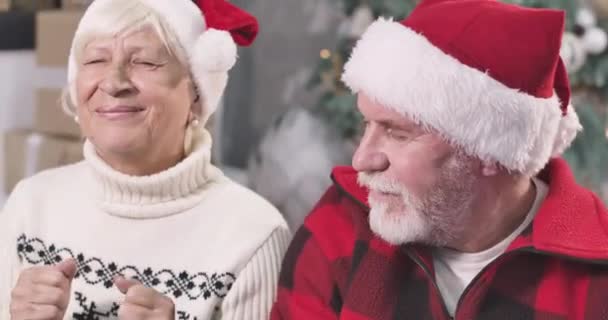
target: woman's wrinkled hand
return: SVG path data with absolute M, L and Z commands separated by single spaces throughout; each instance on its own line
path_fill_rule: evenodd
M 135 280 L 129 280 L 122 277 L 115 277 L 114 282 L 115 286 L 126 296 L 119 309 L 118 314 L 120 320 L 174 320 L 175 307 L 173 301 L 169 298 L 153 289 L 142 284 Z
M 54 266 L 39 266 L 33 267 L 23 270 L 20 274 L 16 285 L 11 294 L 10 312 L 12 320 L 62 320 L 69 304 L 71 283 L 77 271 L 77 267 L 76 263 L 73 259 L 69 259 Z

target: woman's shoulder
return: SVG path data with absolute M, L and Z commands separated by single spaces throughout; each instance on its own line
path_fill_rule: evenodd
M 245 219 L 242 221 L 254 220 L 272 224 L 276 227 L 282 226 L 286 226 L 286 222 L 279 210 L 267 200 L 253 191 L 242 185 L 237 183 L 226 177 L 222 177 L 209 189 L 203 205 L 210 205 L 223 212 L 232 215 L 232 218 Z
M 48 202 L 57 199 L 64 198 L 67 194 L 75 198 L 79 197 L 78 193 L 82 188 L 83 175 L 85 172 L 81 163 L 56 168 L 44 170 L 21 180 L 13 187 L 3 207 L 0 207 L 0 214 L 4 212 L 11 212 L 15 211 L 22 215 L 26 212 L 33 214 L 38 218 L 42 210 L 47 207 Z
M 79 185 L 86 173 L 84 162 L 79 162 L 74 164 L 43 170 L 37 173 L 23 179 L 16 185 L 13 191 L 14 193 L 43 194 L 47 194 L 52 193 L 53 190 L 66 190 L 62 188 L 72 185 Z

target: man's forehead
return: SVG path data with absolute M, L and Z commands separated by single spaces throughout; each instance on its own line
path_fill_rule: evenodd
M 364 93 L 359 93 L 357 101 L 358 107 L 364 118 L 370 121 L 374 121 L 402 127 L 405 126 L 417 127 L 419 126 L 413 118 L 408 115 L 396 111 L 390 107 L 377 100 L 370 97 Z

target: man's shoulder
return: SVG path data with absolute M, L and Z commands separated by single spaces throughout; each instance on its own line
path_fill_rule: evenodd
M 305 220 L 301 232 L 313 239 L 328 258 L 331 259 L 345 256 L 350 254 L 355 243 L 362 233 L 368 233 L 369 228 L 367 222 L 368 210 L 342 190 L 339 185 L 333 184 L 325 193 L 309 215 Z
M 310 215 L 306 218 L 305 225 L 310 228 L 312 232 L 322 232 L 328 228 L 335 231 L 355 229 L 359 227 L 362 222 L 366 225 L 368 213 L 367 196 L 367 190 L 358 185 L 356 171 L 350 167 L 337 167 L 332 170 L 331 176 L 333 183 L 324 194 L 313 209 Z

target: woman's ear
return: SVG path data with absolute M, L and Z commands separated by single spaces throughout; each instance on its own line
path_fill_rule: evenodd
M 192 101 L 190 113 L 189 118 L 190 121 L 194 115 L 195 118 L 196 117 L 200 116 L 202 112 L 202 98 L 200 90 L 197 85 L 194 81 L 191 81 L 192 95 Z
M 191 79 L 190 77 L 190 85 L 192 92 L 192 100 L 193 104 L 198 103 L 200 102 L 201 98 L 201 92 L 197 84 L 192 77 Z
M 193 111 L 191 109 L 190 112 L 188 114 L 186 125 L 189 125 L 196 117 Z

